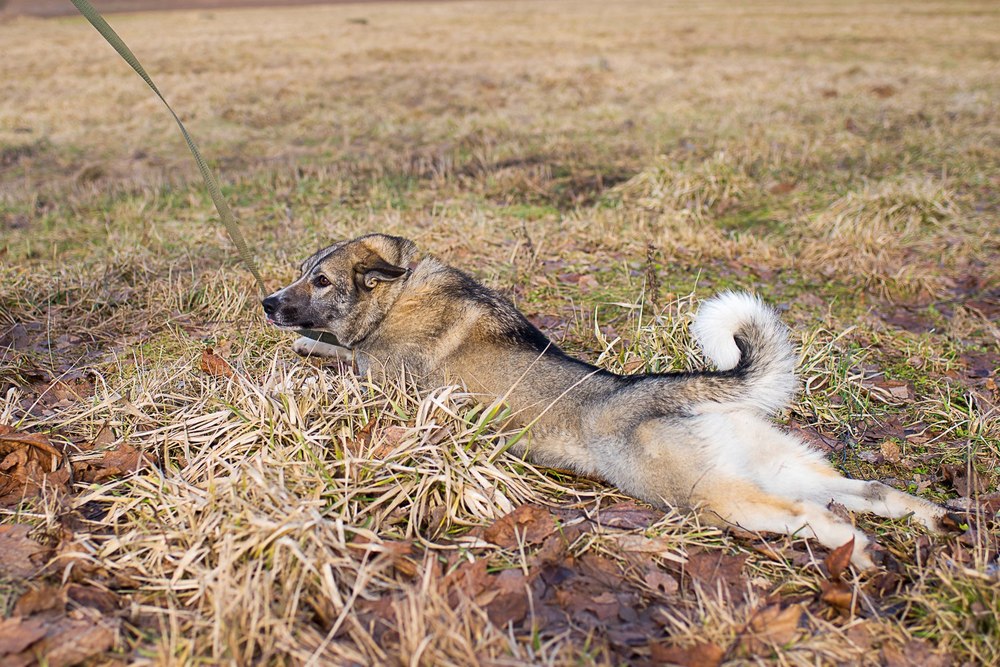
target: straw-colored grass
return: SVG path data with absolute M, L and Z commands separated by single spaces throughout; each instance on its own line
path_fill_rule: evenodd
M 848 607 L 831 603 L 824 551 L 803 539 L 723 533 L 682 512 L 648 514 L 640 527 L 607 525 L 600 513 L 626 499 L 600 483 L 532 465 L 508 454 L 501 406 L 480 406 L 458 387 L 419 393 L 403 378 L 379 387 L 349 369 L 293 356 L 288 337 L 263 325 L 252 282 L 238 265 L 169 116 L 116 55 L 81 20 L 5 20 L 0 34 L 0 423 L 65 442 L 75 481 L 0 510 L 3 524 L 31 524 L 33 536 L 57 548 L 49 566 L 32 577 L 0 575 L 0 606 L 7 616 L 28 588 L 76 582 L 110 591 L 125 606 L 105 615 L 116 631 L 113 646 L 91 661 L 148 664 L 626 664 L 719 649 L 725 661 L 788 664 L 996 664 L 1000 634 L 995 505 L 1000 441 L 997 413 L 999 229 L 996 46 L 1000 12 L 989 2 L 826 3 L 543 2 L 414 4 L 410 3 L 111 16 L 210 157 L 272 288 L 292 278 L 299 260 L 329 241 L 371 230 L 402 234 L 506 293 L 565 349 L 617 372 L 702 368 L 686 328 L 698 302 L 720 288 L 751 288 L 782 309 L 800 347 L 803 394 L 783 420 L 829 452 L 846 474 L 878 479 L 972 512 L 966 533 L 932 537 L 903 520 L 857 519 L 889 552 L 889 574 L 847 577 Z M 566 540 L 490 542 L 483 531 L 527 503 L 548 508 Z M 82 475 L 125 444 L 150 457 L 136 473 L 86 481 Z M 204 373 L 198 361 L 208 345 L 230 363 L 233 377 Z M 954 470 L 981 478 L 983 487 L 962 496 Z M 528 600 L 523 621 L 503 623 L 504 605 Z M 633 647 L 615 633 L 631 626 L 649 634 Z M 718 576 L 698 574 L 710 557 L 718 560 Z

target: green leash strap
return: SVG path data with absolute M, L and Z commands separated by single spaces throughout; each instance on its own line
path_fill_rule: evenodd
M 253 276 L 262 295 L 268 293 L 245 239 L 231 210 L 222 195 L 219 185 L 192 138 L 179 118 L 131 50 L 97 10 L 86 0 L 71 0 L 77 9 L 144 81 L 163 103 L 175 120 L 194 158 L 222 222 L 236 248 L 243 263 Z M 329 344 L 340 345 L 339 341 L 332 334 L 308 330 L 299 330 L 301 335 Z
M 197 164 L 220 218 L 246 267 L 253 274 L 262 295 L 268 293 L 232 211 L 222 196 L 218 183 L 196 145 L 180 119 L 129 48 L 88 0 L 70 0 L 79 11 L 146 83 L 164 104 L 175 120 Z

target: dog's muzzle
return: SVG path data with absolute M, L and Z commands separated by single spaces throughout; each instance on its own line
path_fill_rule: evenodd
M 312 328 L 315 324 L 311 321 L 306 321 L 302 319 L 298 308 L 292 307 L 285 303 L 279 296 L 275 294 L 263 299 L 261 303 L 268 322 L 281 328 L 291 328 L 295 329 L 302 328 Z

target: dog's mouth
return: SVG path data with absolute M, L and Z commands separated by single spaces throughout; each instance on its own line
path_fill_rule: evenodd
M 315 327 L 315 323 L 310 321 L 296 322 L 292 322 L 286 321 L 278 315 L 279 316 L 268 315 L 264 315 L 268 323 L 277 328 L 284 330 L 294 331 L 302 329 L 312 329 Z

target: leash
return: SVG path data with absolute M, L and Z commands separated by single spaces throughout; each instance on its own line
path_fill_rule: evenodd
M 221 220 L 243 263 L 253 276 L 262 296 L 266 296 L 268 292 L 237 221 L 226 201 L 223 197 L 217 181 L 197 146 L 177 114 L 172 108 L 134 54 L 98 11 L 91 4 L 88 0 L 70 0 L 76 8 L 143 80 L 162 102 L 173 117 L 185 141 L 197 164 L 202 177 Z M 341 345 L 333 334 L 308 330 L 299 330 L 300 334 L 318 341 L 330 344 Z

